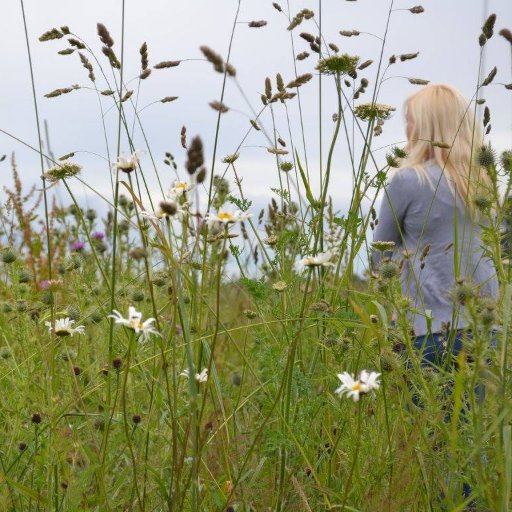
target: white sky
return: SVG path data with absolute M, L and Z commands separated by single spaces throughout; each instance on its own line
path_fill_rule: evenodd
M 425 0 L 425 13 L 416 16 L 406 11 L 393 12 L 384 54 L 386 64 L 390 55 L 420 51 L 418 59 L 393 65 L 387 75 L 414 77 L 456 85 L 468 99 L 475 93 L 480 50 L 477 40 L 486 10 L 498 14 L 495 35 L 486 45 L 483 76 L 496 64 L 499 72 L 493 83 L 482 92 L 491 110 L 492 131 L 489 139 L 498 150 L 512 147 L 512 93 L 498 83 L 512 83 L 511 46 L 496 33 L 503 27 L 512 28 L 512 1 L 506 0 Z M 50 100 L 42 96 L 49 91 L 74 84 L 91 85 L 77 55 L 61 56 L 55 52 L 66 47 L 65 40 L 40 43 L 37 37 L 50 28 L 65 25 L 91 45 L 106 70 L 107 66 L 96 32 L 96 22 L 103 22 L 110 30 L 119 56 L 121 39 L 121 0 L 90 0 L 83 2 L 64 0 L 25 0 L 40 116 L 49 122 L 52 150 L 57 157 L 72 151 L 87 151 L 107 156 L 97 97 L 92 90 L 82 90 Z M 143 41 L 148 43 L 150 66 L 162 60 L 201 59 L 199 46 L 208 45 L 226 58 L 237 0 L 144 1 L 126 0 L 125 79 L 136 77 L 140 68 L 138 49 Z M 165 188 L 171 184 L 173 174 L 162 162 L 166 150 L 174 154 L 182 177 L 187 176 L 182 167 L 185 154 L 179 143 L 180 127 L 186 124 L 189 136 L 200 133 L 205 144 L 210 170 L 216 115 L 207 103 L 220 97 L 222 78 L 209 63 L 198 61 L 183 62 L 178 68 L 154 70 L 150 78 L 141 84 L 139 107 L 168 95 L 180 96 L 174 103 L 152 105 L 140 115 Z M 220 159 L 233 152 L 244 136 L 252 108 L 259 110 L 265 77 L 281 72 L 286 82 L 293 78 L 293 56 L 287 18 L 273 8 L 270 0 L 241 0 L 240 21 L 267 19 L 268 25 L 257 30 L 241 23 L 236 26 L 231 60 L 237 70 L 237 79 L 251 105 L 246 103 L 235 84 L 229 81 L 224 102 L 233 110 L 222 116 L 216 172 L 225 168 Z M 0 89 L 0 127 L 35 146 L 37 137 L 20 2 L 6 0 L 0 20 L 1 67 L 4 71 Z M 369 101 L 374 83 L 381 41 L 367 34 L 348 39 L 339 35 L 339 30 L 355 29 L 383 36 L 390 0 L 360 0 L 355 2 L 323 0 L 321 18 L 325 40 L 337 44 L 343 52 L 374 60 L 374 64 L 358 74 L 371 82 L 361 101 Z M 272 196 L 269 187 L 278 185 L 275 158 L 264 149 L 268 144 L 260 132 L 250 133 L 237 163 L 246 196 L 261 208 Z M 319 165 L 319 81 L 317 76 L 301 90 L 309 169 L 316 188 Z M 374 148 L 404 141 L 401 107 L 406 97 L 418 89 L 402 78 L 393 78 L 383 83 L 378 101 L 398 107 L 394 117 L 386 123 L 382 137 L 375 139 Z M 346 144 L 342 141 L 335 152 L 331 193 L 335 203 L 342 211 L 351 195 L 351 175 Z M 0 133 L 0 154 L 15 152 L 24 183 L 37 183 L 40 172 L 37 154 Z M 103 158 L 86 153 L 77 153 L 76 161 L 84 166 L 82 177 L 98 191 L 110 195 L 109 169 Z M 333 82 L 323 77 L 322 124 L 324 161 L 333 127 L 331 116 L 336 109 Z M 293 138 L 304 161 L 297 100 L 288 103 Z M 310 50 L 298 33 L 318 31 L 313 21 L 307 21 L 292 32 L 296 51 Z M 116 113 L 112 109 L 105 119 L 112 157 L 115 152 L 117 131 Z M 283 107 L 275 104 L 276 127 L 289 146 L 290 138 Z M 319 1 L 289 1 L 291 15 L 306 7 L 314 10 L 319 19 Z M 314 72 L 316 53 L 296 65 L 299 73 Z M 10 184 L 9 164 L 7 160 L 0 164 L 0 184 Z M 409 8 L 421 1 L 394 0 L 394 8 Z M 135 147 L 145 149 L 140 130 L 135 131 Z M 271 116 L 267 110 L 261 120 L 271 133 Z M 148 155 L 142 160 L 148 176 L 153 175 Z M 86 192 L 76 181 L 72 186 L 79 196 Z M 107 88 L 96 68 L 99 89 Z M 63 190 L 56 191 L 65 205 L 69 203 Z M 87 201 L 98 206 L 98 200 L 88 192 Z M 105 109 L 112 105 L 108 98 L 103 98 Z M 386 151 L 376 152 L 382 163 Z M 286 0 L 280 0 L 284 11 L 288 11 Z M 121 149 L 129 150 L 125 137 Z

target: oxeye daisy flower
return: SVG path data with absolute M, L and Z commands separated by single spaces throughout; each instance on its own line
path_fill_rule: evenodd
M 112 168 L 120 170 L 126 173 L 129 173 L 135 170 L 144 151 L 138 150 L 128 157 L 123 154 L 119 155 L 116 163 L 112 164 Z
M 372 372 L 368 372 L 367 370 L 363 370 L 357 379 L 347 372 L 342 373 L 337 375 L 341 382 L 341 385 L 334 392 L 340 396 L 346 395 L 348 398 L 352 398 L 355 402 L 359 401 L 360 395 L 368 393 L 379 388 L 381 383 L 378 380 L 380 373 Z
M 184 181 L 175 180 L 173 187 L 170 190 L 168 196 L 173 200 L 179 199 L 185 194 L 191 190 L 192 190 L 194 186 Z
M 47 326 L 50 333 L 53 331 L 56 335 L 62 337 L 69 336 L 73 336 L 75 333 L 80 334 L 84 334 L 85 330 L 84 326 L 73 327 L 74 321 L 67 317 L 65 318 L 56 320 L 54 325 L 50 322 L 46 320 L 45 325 Z
M 303 271 L 308 268 L 322 266 L 330 266 L 335 267 L 334 263 L 330 261 L 335 254 L 331 251 L 325 251 L 327 252 L 320 253 L 315 256 L 307 256 L 303 258 L 298 260 L 295 264 L 295 271 L 299 272 Z
M 142 313 L 137 311 L 133 306 L 130 306 L 128 310 L 128 317 L 124 318 L 120 312 L 116 310 L 113 310 L 113 314 L 107 316 L 109 318 L 113 318 L 116 324 L 122 325 L 134 331 L 136 335 L 141 335 L 142 341 L 146 341 L 149 338 L 150 334 L 160 335 L 154 328 L 152 325 L 156 320 L 153 318 L 149 318 L 142 323 Z
M 239 210 L 233 213 L 227 211 L 219 210 L 216 215 L 211 213 L 206 216 L 205 219 L 208 223 L 209 227 L 220 224 L 225 225 L 231 224 L 243 221 L 251 217 L 252 214 Z
M 208 369 L 204 368 L 200 373 L 196 373 L 195 376 L 195 380 L 199 383 L 203 383 L 207 382 L 208 378 Z M 189 369 L 187 368 L 182 373 L 181 371 L 180 376 L 189 377 Z

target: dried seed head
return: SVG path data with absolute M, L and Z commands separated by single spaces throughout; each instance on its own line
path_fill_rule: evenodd
M 40 424 L 42 421 L 42 417 L 41 413 L 38 412 L 34 412 L 36 413 L 33 413 L 31 418 L 31 422 L 35 424 Z
M 195 177 L 196 183 L 200 184 L 203 183 L 206 177 L 206 173 L 207 173 L 206 169 L 204 166 L 200 168 Z
M 271 147 L 268 147 L 267 150 L 269 153 L 277 155 L 287 155 L 288 153 L 288 151 L 283 149 Z
M 311 43 L 310 44 L 310 49 L 314 52 L 320 54 L 320 47 L 317 43 L 313 42 Z
M 186 148 L 186 126 L 182 126 L 180 134 L 180 139 L 181 145 L 185 150 Z
M 360 34 L 360 32 L 356 30 L 343 30 L 339 32 L 342 36 L 346 37 L 359 36 Z
M 298 76 L 295 80 L 294 80 L 288 83 L 286 86 L 287 89 L 292 88 L 296 88 L 300 87 L 311 80 L 313 77 L 313 75 L 309 73 Z
M 145 258 L 149 255 L 148 254 L 147 250 L 143 247 L 138 246 L 140 247 L 135 247 L 131 249 L 130 249 L 129 253 L 128 253 L 131 258 L 135 260 L 140 260 Z
M 329 74 L 340 75 L 353 73 L 359 61 L 359 57 L 346 54 L 339 55 L 336 55 L 322 59 L 317 63 L 316 69 L 322 74 Z
M 239 158 L 239 153 L 236 153 L 232 154 L 226 155 L 222 161 L 223 163 L 232 164 Z
M 490 72 L 481 85 L 482 87 L 485 86 L 489 85 L 493 80 L 495 77 L 497 73 L 497 67 L 494 67 Z
M 150 76 L 151 72 L 151 69 L 149 68 L 147 68 L 140 73 L 139 77 L 142 81 L 143 80 Z
M 396 63 L 397 57 L 395 55 L 391 55 L 389 59 L 389 64 L 391 65 L 395 63 Z
M 281 74 L 277 72 L 276 77 L 276 82 L 277 88 L 279 92 L 283 92 L 285 91 L 285 87 L 283 79 Z
M 177 213 L 178 207 L 175 201 L 162 201 L 158 204 L 162 212 L 168 216 L 173 216 Z
M 267 25 L 267 21 L 263 20 L 259 20 L 257 21 L 252 21 L 248 23 L 248 26 L 251 28 L 260 28 Z
M 141 416 L 137 414 L 136 414 L 132 416 L 132 422 L 136 425 L 140 424 L 142 420 Z
M 119 370 L 122 368 L 123 364 L 123 362 L 121 358 L 114 358 L 112 361 L 112 366 L 115 370 Z
M 86 48 L 86 45 L 84 44 L 79 40 L 75 38 L 68 38 L 68 41 L 70 45 L 75 47 L 76 48 L 81 50 Z
M 270 100 L 272 96 L 272 87 L 270 78 L 267 77 L 265 80 L 265 94 L 266 98 Z
M 178 97 L 176 96 L 166 96 L 159 101 L 162 103 L 167 103 L 172 102 L 178 99 Z
M 60 88 L 52 91 L 44 95 L 47 98 L 52 98 L 57 97 L 61 95 L 67 94 L 73 91 L 74 90 L 81 88 L 80 87 L 76 85 L 77 86 L 73 86 L 65 88 Z
M 60 55 L 68 55 L 73 54 L 75 50 L 71 48 L 66 48 L 68 49 L 64 49 L 57 52 Z
M 356 69 L 362 70 L 370 66 L 373 62 L 373 60 L 368 60 L 364 62 Z
M 490 111 L 487 105 L 484 110 L 483 121 L 483 125 L 485 128 L 490 121 Z
M 301 34 L 300 32 L 300 37 L 310 43 L 315 42 L 315 36 L 314 36 L 311 34 L 306 32 L 302 32 Z
M 292 20 L 288 27 L 287 26 L 287 30 L 291 31 L 292 30 L 302 23 L 302 22 L 304 18 L 304 14 L 301 12 L 299 12 Z
M 424 8 L 420 5 L 416 6 L 415 6 L 409 9 L 410 12 L 414 14 L 419 14 L 424 12 Z
M 420 52 L 415 52 L 417 53 L 411 53 L 403 54 L 399 55 L 400 61 L 403 62 L 405 61 L 414 59 L 418 57 L 419 53 Z
M 500 30 L 499 35 L 501 35 L 503 37 L 512 45 L 512 33 L 509 29 L 505 28 Z
M 121 98 L 121 103 L 125 102 L 126 101 L 132 96 L 134 91 L 132 90 L 128 90 Z
M 330 49 L 336 53 L 340 52 L 339 51 L 339 47 L 336 44 L 332 43 L 329 43 L 328 45 Z
M 430 81 L 428 80 L 416 78 L 408 78 L 409 83 L 413 84 L 414 85 L 427 85 Z
M 162 69 L 176 67 L 180 65 L 181 61 L 177 60 L 178 61 L 164 61 L 160 62 L 153 66 L 154 69 Z
M 52 28 L 52 29 L 44 33 L 39 37 L 39 41 L 43 42 L 51 40 L 58 39 L 62 38 L 64 35 L 62 32 L 55 28 Z
M 141 46 L 139 50 L 139 51 L 141 58 L 141 68 L 144 72 L 148 67 L 148 49 L 147 44 L 145 41 Z
M 193 137 L 190 145 L 187 151 L 187 157 L 186 168 L 189 174 L 192 175 L 196 172 L 198 168 L 202 166 L 204 162 L 203 149 L 202 139 L 198 136 Z
M 310 54 L 306 51 L 302 51 L 304 52 L 299 53 L 296 57 L 297 60 L 301 61 L 306 59 Z
M 215 100 L 209 103 L 210 107 L 220 113 L 226 113 L 230 110 L 229 109 L 226 105 L 221 102 Z
M 251 118 L 250 122 L 252 126 L 255 130 L 260 131 L 260 129 L 256 121 L 252 119 Z
M 482 32 L 485 36 L 488 40 L 489 39 L 493 36 L 493 32 L 496 19 L 496 14 L 492 13 L 487 19 L 482 27 Z
M 201 46 L 200 49 L 203 54 L 208 61 L 213 64 L 215 71 L 222 73 L 224 72 L 224 65 L 222 57 L 207 46 Z
M 111 66 L 115 69 L 121 69 L 121 64 L 112 48 L 108 46 L 104 46 L 103 48 L 102 46 L 102 52 L 108 59 Z
M 508 90 L 512 90 L 512 83 L 508 84 L 504 84 L 504 87 Z
M 481 33 L 478 38 L 479 46 L 482 47 L 486 44 L 487 40 L 486 36 L 482 33 Z
M 225 70 L 228 75 L 232 77 L 235 77 L 236 75 L 236 68 L 230 63 L 226 63 L 225 66 Z
M 110 48 L 112 48 L 114 44 L 114 42 L 109 32 L 105 26 L 104 24 L 98 23 L 97 26 L 97 31 L 101 41 L 104 45 Z
M 273 6 L 277 11 L 282 12 L 282 10 L 281 6 L 277 3 L 273 2 Z

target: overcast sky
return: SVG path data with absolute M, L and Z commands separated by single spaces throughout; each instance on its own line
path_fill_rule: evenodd
M 217 114 L 207 104 L 219 98 L 223 79 L 202 57 L 198 47 L 206 44 L 226 58 L 238 2 L 234 0 L 190 0 L 186 1 L 126 0 L 125 81 L 136 90 L 140 65 L 138 49 L 143 41 L 148 43 L 150 66 L 164 60 L 184 60 L 179 67 L 155 71 L 141 84 L 139 96 L 133 95 L 140 108 L 165 96 L 179 96 L 174 103 L 150 105 L 140 116 L 164 186 L 169 187 L 174 175 L 162 162 L 166 150 L 174 154 L 182 177 L 185 153 L 180 144 L 180 128 L 185 124 L 189 135 L 200 134 L 204 141 L 210 169 Z M 499 84 L 512 82 L 511 47 L 497 32 L 504 27 L 512 28 L 512 2 L 508 0 L 425 0 L 425 13 L 415 15 L 406 10 L 393 11 L 383 56 L 385 63 L 392 54 L 419 52 L 419 58 L 389 67 L 378 101 L 397 107 L 396 114 L 385 124 L 383 135 L 374 141 L 374 148 L 404 141 L 402 104 L 417 88 L 402 77 L 422 78 L 458 87 L 467 98 L 472 98 L 477 84 L 480 49 L 477 41 L 486 11 L 497 13 L 495 36 L 486 44 L 482 76 L 496 65 L 499 71 L 493 83 L 483 91 L 492 115 L 490 140 L 499 151 L 511 147 L 512 93 Z M 310 48 L 298 35 L 303 31 L 319 33 L 313 19 L 305 22 L 291 33 L 286 30 L 288 8 L 292 16 L 305 7 L 314 11 L 326 41 L 335 43 L 343 52 L 376 62 L 358 75 L 371 81 L 367 92 L 359 101 L 368 101 L 374 84 L 390 0 L 334 1 L 312 1 L 280 0 L 284 13 L 279 13 L 268 0 L 241 0 L 239 19 L 234 36 L 231 61 L 237 70 L 237 82 L 228 81 L 224 103 L 232 110 L 222 116 L 216 172 L 225 170 L 220 160 L 238 147 L 248 128 L 252 109 L 260 110 L 265 77 L 281 73 L 286 83 L 294 77 L 294 55 Z M 40 115 L 49 124 L 51 147 L 56 157 L 76 150 L 76 161 L 83 165 L 83 179 L 102 194 L 110 195 L 110 182 L 105 141 L 96 93 L 86 88 L 55 99 L 43 98 L 46 92 L 73 84 L 91 85 L 77 55 L 61 56 L 56 53 L 67 46 L 65 39 L 40 43 L 37 38 L 50 28 L 67 25 L 93 48 L 104 69 L 108 69 L 96 32 L 96 22 L 105 23 L 114 38 L 117 54 L 121 51 L 121 0 L 90 0 L 83 2 L 65 0 L 24 0 Z M 0 127 L 30 144 L 38 145 L 20 1 L 4 0 L 0 28 L 2 81 L 0 85 Z M 268 201 L 277 182 L 275 158 L 264 149 L 268 144 L 261 132 L 251 132 L 240 152 L 238 167 L 247 197 L 260 206 Z M 319 169 L 319 77 L 315 78 L 300 91 L 310 174 L 315 188 Z M 341 142 L 335 154 L 331 192 L 336 206 L 343 210 L 351 193 L 351 174 L 346 143 Z M 37 154 L 0 133 L 0 155 L 15 152 L 24 183 L 37 183 L 40 170 Z M 291 137 L 283 105 L 274 106 L 277 131 L 289 146 L 292 139 L 304 159 L 298 103 L 296 98 L 288 103 Z M 322 80 L 322 145 L 325 156 L 334 125 L 330 117 L 336 109 L 333 81 L 325 76 Z M 111 155 L 115 155 L 117 131 L 116 114 L 114 108 L 104 116 Z M 296 64 L 298 73 L 314 72 L 316 53 Z M 0 163 L 0 183 L 10 183 L 9 162 Z M 394 9 L 407 9 L 418 4 L 413 1 L 395 0 Z M 146 150 L 141 131 L 135 127 L 135 147 Z M 261 29 L 249 28 L 245 22 L 264 19 L 269 23 Z M 338 31 L 355 29 L 366 34 L 350 38 L 342 37 Z M 268 108 L 260 120 L 271 133 L 272 119 Z M 148 154 L 141 161 L 149 177 L 153 175 Z M 108 88 L 97 68 L 98 88 Z M 111 108 L 112 100 L 102 97 L 104 110 Z M 88 191 L 87 202 L 97 205 L 99 201 Z M 86 194 L 83 186 L 74 181 L 77 194 Z M 60 199 L 67 205 L 64 190 L 56 191 Z M 134 113 L 125 102 L 131 126 Z M 127 140 L 123 137 L 122 150 L 128 151 Z M 375 153 L 383 162 L 385 150 Z

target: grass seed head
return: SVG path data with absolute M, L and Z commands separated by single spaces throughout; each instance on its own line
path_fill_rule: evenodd
M 187 160 L 185 165 L 188 172 L 191 175 L 195 174 L 198 169 L 203 165 L 204 161 L 203 148 L 203 144 L 201 138 L 198 136 L 193 137 L 190 145 L 187 151 Z
M 499 35 L 501 35 L 503 37 L 512 45 L 512 31 L 507 28 L 505 28 L 500 30 Z
M 43 42 L 51 40 L 59 39 L 65 36 L 64 35 L 64 34 L 56 28 L 52 28 L 52 29 L 44 33 L 39 37 L 39 41 Z
M 494 26 L 496 21 L 496 14 L 492 13 L 494 14 L 489 15 L 484 24 L 482 27 L 482 32 L 485 36 L 489 40 L 493 35 Z
M 158 63 L 153 66 L 154 69 L 163 69 L 175 67 L 179 66 L 181 62 L 180 60 L 175 60 L 177 61 L 163 61 Z
M 259 20 L 255 21 L 252 21 L 248 23 L 248 26 L 251 28 L 259 28 L 263 27 L 267 25 L 267 21 L 263 20 Z
M 110 48 L 112 48 L 114 44 L 114 41 L 111 36 L 106 26 L 101 23 L 97 23 L 97 31 L 101 41 L 104 45 Z

